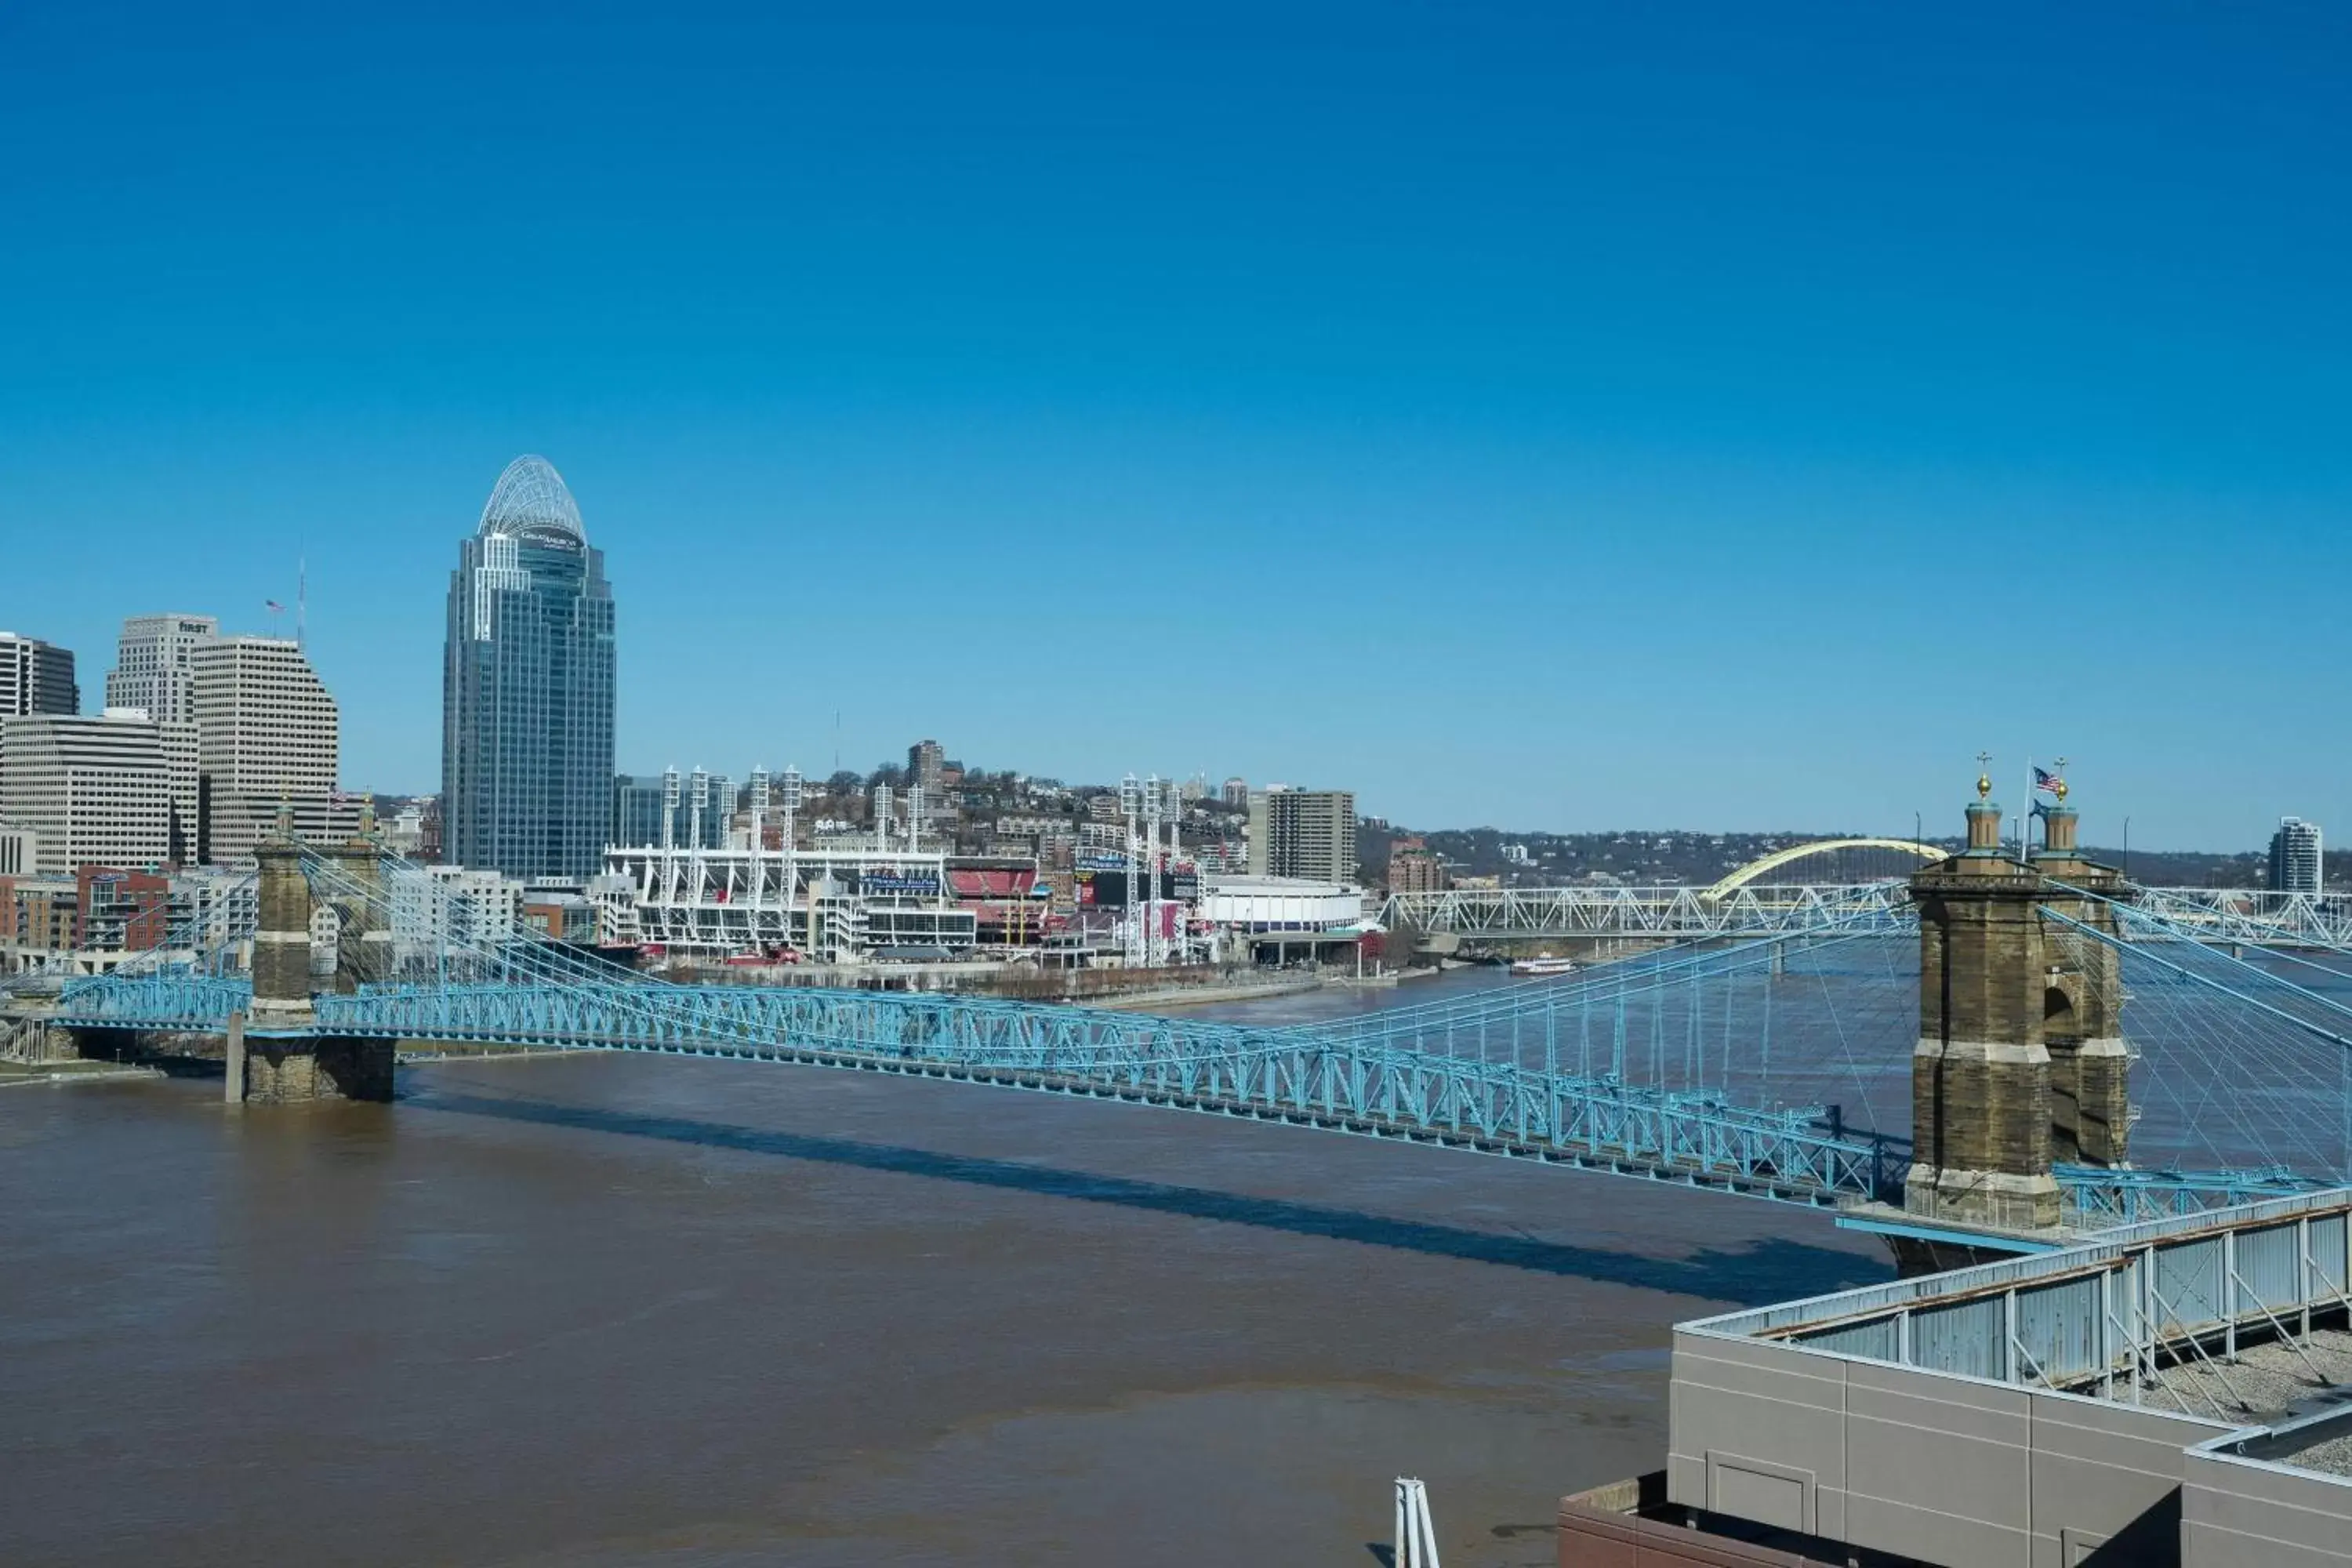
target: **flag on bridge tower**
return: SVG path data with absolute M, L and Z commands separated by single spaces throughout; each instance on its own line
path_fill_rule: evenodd
M 2033 769 L 2034 778 L 2034 788 L 2058 795 L 2063 797 L 2063 778 L 2036 765 Z

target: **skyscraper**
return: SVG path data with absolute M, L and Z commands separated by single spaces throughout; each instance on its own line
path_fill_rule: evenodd
M 120 637 L 116 664 L 105 680 L 105 705 L 110 708 L 137 708 L 160 723 L 194 721 L 191 661 L 195 647 L 219 637 L 219 623 L 215 617 L 179 614 L 163 614 L 125 618 Z
M 80 705 L 76 679 L 74 656 L 70 650 L 28 637 L 0 630 L 0 719 L 41 714 L 76 714 Z
M 444 853 L 451 863 L 513 877 L 587 877 L 598 872 L 614 813 L 614 612 L 599 551 L 588 547 L 576 504 L 557 471 L 542 458 L 525 455 L 503 471 L 450 579 L 445 657 Z
M 2269 846 L 2269 886 L 2273 890 L 2316 894 L 2321 890 L 2323 877 L 2322 831 L 2319 825 L 2291 816 L 2283 818 Z
M 194 714 L 198 830 L 195 858 L 209 864 L 247 857 L 273 824 L 282 805 L 289 810 L 297 836 L 316 843 L 345 837 L 352 825 L 336 809 L 340 734 L 339 710 L 296 641 L 277 637 L 236 636 L 196 641 L 189 650 L 185 697 Z

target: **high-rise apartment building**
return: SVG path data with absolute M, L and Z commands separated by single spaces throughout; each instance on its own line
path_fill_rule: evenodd
M 41 640 L 10 632 L 0 632 L 0 720 L 38 714 L 71 715 L 79 712 L 79 696 L 72 651 Z
M 501 475 L 450 579 L 445 657 L 445 721 L 442 795 L 444 853 L 454 864 L 510 876 L 585 878 L 598 873 L 614 818 L 614 615 L 601 552 L 588 546 L 576 504 L 556 470 L 541 457 L 518 458 Z
M 2292 816 L 2283 818 L 2269 845 L 2269 887 L 2277 891 L 2316 894 L 2321 890 L 2324 872 L 2322 832 L 2319 825 Z
M 352 816 L 338 809 L 339 712 L 299 644 L 288 638 L 240 636 L 211 638 L 192 647 L 189 667 L 199 795 L 197 858 L 210 864 L 248 856 L 286 807 L 298 837 L 321 844 L 349 834 Z
M 0 726 L 0 817 L 31 831 L 36 875 L 68 878 L 86 865 L 131 869 L 159 866 L 169 860 L 172 779 L 159 725 L 136 710 L 111 710 L 97 717 L 49 714 L 14 717 Z
M 908 755 L 908 784 L 910 789 L 920 789 L 922 800 L 934 809 L 943 803 L 946 792 L 944 782 L 945 759 L 942 747 L 935 740 L 924 739 L 910 746 Z
M 106 707 L 141 709 L 159 722 L 194 722 L 191 658 L 196 647 L 219 637 L 219 622 L 214 617 L 183 614 L 163 614 L 125 618 L 121 634 L 115 668 L 105 677 Z
M 1349 791 L 1310 791 L 1278 786 L 1250 794 L 1248 806 L 1250 874 L 1349 884 L 1358 878 L 1354 797 Z

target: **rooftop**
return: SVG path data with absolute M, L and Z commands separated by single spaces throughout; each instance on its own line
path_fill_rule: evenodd
M 534 454 L 516 458 L 501 473 L 484 509 L 478 531 L 480 536 L 509 535 L 527 542 L 580 548 L 587 542 L 577 505 L 560 474 L 547 459 Z

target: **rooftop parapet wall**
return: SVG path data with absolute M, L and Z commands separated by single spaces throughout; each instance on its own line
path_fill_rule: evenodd
M 1670 1500 L 1858 1547 L 1957 1565 L 2074 1563 L 2105 1543 L 2098 1562 L 2261 1568 L 2339 1561 L 2258 1551 L 2239 1536 L 2184 1560 L 2182 1514 L 2193 1449 L 2216 1447 L 2252 1417 L 2218 1408 L 2181 1409 L 2200 1399 L 2137 1374 L 2163 1361 L 2219 1363 L 2241 1342 L 2346 1319 L 2347 1233 L 2352 1190 L 2336 1190 L 2123 1228 L 2074 1248 L 1683 1324 L 1675 1333 L 1668 1488 Z M 2319 1488 L 2302 1505 L 2321 1515 L 2352 1488 L 2330 1476 L 2287 1477 L 2263 1489 Z M 2239 1505 L 2214 1503 L 2206 1533 L 2214 1543 Z

